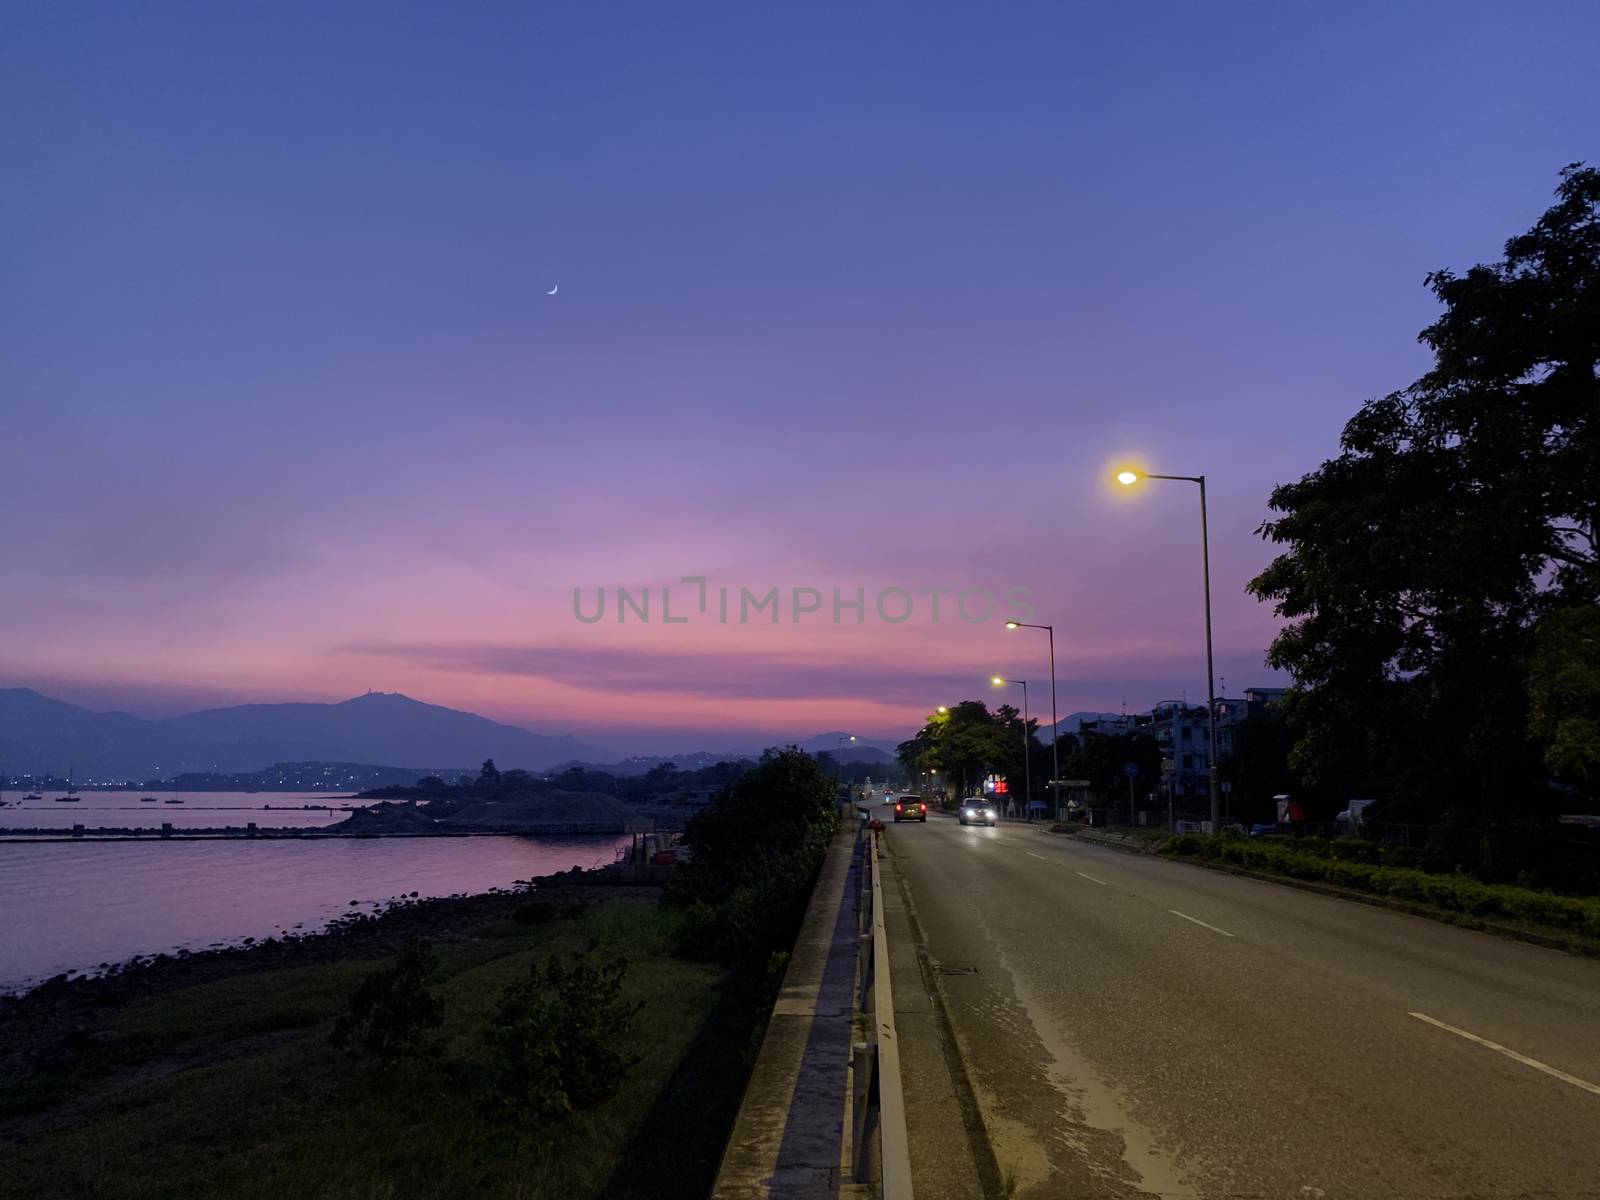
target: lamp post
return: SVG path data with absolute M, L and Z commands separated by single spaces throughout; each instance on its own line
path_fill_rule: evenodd
M 1208 724 L 1209 742 L 1208 787 L 1211 825 L 1213 833 L 1221 833 L 1220 781 L 1218 775 L 1217 750 L 1216 701 L 1214 685 L 1208 530 L 1206 507 L 1206 479 L 1204 475 L 1190 476 L 1154 474 L 1124 469 L 1116 475 L 1117 481 L 1124 486 L 1132 486 L 1142 479 L 1152 479 L 1194 482 L 1199 488 L 1202 541 L 1205 634 L 1208 684 Z
M 851 786 L 844 782 L 843 760 L 839 756 L 838 751 L 848 742 L 852 743 L 857 740 L 855 735 L 839 734 L 837 738 L 834 758 L 836 769 L 836 782 L 842 788 L 847 789 Z
M 1031 801 L 1031 767 L 1029 751 L 1028 725 L 1029 721 L 1028 708 L 1027 681 L 1019 679 L 1010 679 L 1000 676 L 993 676 L 990 681 L 994 687 L 1002 687 L 1008 684 L 1017 684 L 1022 687 L 1024 704 L 1022 730 L 1025 776 L 1025 792 L 1024 813 L 1025 817 L 1028 811 L 1027 806 Z
M 1004 628 L 1011 630 L 1021 628 L 1042 629 L 1048 633 L 1051 688 L 1052 736 L 1052 768 L 1051 795 L 1057 802 L 1055 806 L 1059 819 L 1060 811 L 1059 791 L 1060 783 L 1058 744 L 1059 733 L 1056 703 L 1056 679 L 1053 640 L 1053 624 L 1035 624 L 1013 621 L 1007 621 Z

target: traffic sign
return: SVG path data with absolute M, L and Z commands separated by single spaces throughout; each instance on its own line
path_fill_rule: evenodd
M 1130 779 L 1139 775 L 1140 770 L 1137 764 L 1130 762 L 1125 765 L 1123 770 L 1125 775 Z

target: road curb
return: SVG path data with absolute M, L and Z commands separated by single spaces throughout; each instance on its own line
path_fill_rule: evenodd
M 982 1112 L 950 1019 L 945 998 L 927 949 L 927 939 L 904 875 L 895 867 L 895 885 L 913 934 L 913 948 L 924 989 L 930 1000 L 933 1015 L 940 1034 L 941 1049 L 962 1116 L 974 1165 L 987 1197 L 998 1199 L 1007 1195 L 1004 1178 L 982 1117 Z M 887 848 L 886 856 L 892 863 L 895 856 L 891 838 L 880 841 L 880 854 Z
M 1499 924 L 1471 916 L 1378 895 L 1341 888 L 1329 884 L 1266 873 L 1232 865 L 1161 854 L 1163 860 L 1284 886 L 1334 898 L 1353 901 L 1367 905 L 1524 942 L 1584 957 L 1600 958 L 1600 946 L 1580 940 Z
M 767 1200 L 772 1196 L 836 1196 L 843 1181 L 840 1168 L 853 1020 L 853 981 L 858 950 L 852 882 L 858 868 L 857 835 L 843 829 L 835 834 L 816 880 L 775 1001 L 710 1194 L 713 1200 Z
M 1144 854 L 1154 852 L 1147 845 L 1136 840 L 1105 836 L 1091 835 L 1079 832 L 1060 832 L 1050 829 L 1044 829 L 1040 831 L 1053 836 L 1062 837 L 1127 853 Z

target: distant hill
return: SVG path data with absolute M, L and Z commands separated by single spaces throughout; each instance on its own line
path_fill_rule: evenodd
M 841 742 L 841 738 L 848 739 L 850 735 L 841 731 L 818 734 L 798 743 L 799 748 L 813 755 L 827 753 L 837 761 L 845 763 L 858 762 L 873 764 L 893 762 L 895 744 L 873 739 L 859 737 L 853 742 L 846 740 Z
M 669 763 L 681 772 L 699 770 L 724 762 L 753 762 L 759 759 L 761 751 L 753 749 L 716 752 L 704 751 L 666 755 L 637 755 L 607 762 L 576 760 L 559 763 L 551 771 L 559 771 L 571 768 L 603 771 L 616 776 L 642 775 L 663 763 Z M 895 761 L 894 753 L 868 741 L 839 744 L 836 735 L 817 735 L 798 743 L 780 740 L 771 744 L 777 746 L 798 744 L 801 749 L 814 756 L 825 753 L 842 763 L 888 764 Z
M 258 770 L 277 762 L 422 763 L 444 768 L 473 767 L 490 757 L 503 769 L 518 767 L 538 772 L 572 758 L 606 762 L 616 755 L 568 736 L 546 735 L 398 695 L 373 693 L 336 704 L 272 704 L 213 709 L 155 722 L 120 712 L 97 712 L 45 697 L 30 689 L 0 689 L 0 769 L 11 774 L 73 771 L 78 780 L 167 778 L 183 772 L 242 772 Z
M 477 763 L 492 757 L 502 769 L 517 767 L 538 772 L 571 759 L 606 760 L 616 757 L 603 749 L 568 736 L 543 735 L 469 713 L 417 701 L 400 694 L 371 693 L 335 704 L 297 703 L 239 706 L 209 710 L 171 719 L 165 724 L 204 736 L 216 742 L 248 746 L 253 754 L 272 748 L 268 762 L 311 759 L 382 763 L 396 762 Z M 297 747 L 292 754 L 283 747 Z
M 682 753 L 670 755 L 643 755 L 602 762 L 575 760 L 561 763 L 550 769 L 553 774 L 570 769 L 602 771 L 618 777 L 643 775 L 663 763 L 669 763 L 679 771 L 696 771 L 725 762 L 755 762 L 759 754 L 728 751 Z
M 0 768 L 9 774 L 53 772 L 64 777 L 70 769 L 78 780 L 165 777 L 184 771 L 248 769 L 270 765 L 271 757 L 249 762 L 226 758 L 215 745 L 190 733 L 120 712 L 97 712 L 49 698 L 29 689 L 4 689 L 0 691 Z

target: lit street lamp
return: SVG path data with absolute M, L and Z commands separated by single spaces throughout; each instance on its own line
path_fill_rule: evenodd
M 1208 716 L 1209 738 L 1208 787 L 1212 833 L 1221 833 L 1220 781 L 1218 776 L 1217 751 L 1216 702 L 1214 683 L 1208 533 L 1206 510 L 1206 477 L 1154 474 L 1125 469 L 1115 476 L 1122 486 L 1131 486 L 1143 479 L 1175 480 L 1197 483 L 1199 488 L 1202 540 L 1205 632 L 1208 684 Z
M 1015 621 L 1007 621 L 1004 628 L 1011 630 L 1022 628 L 1041 629 L 1047 632 L 1049 644 L 1049 654 L 1051 686 L 1052 738 L 1052 767 L 1051 796 L 1058 813 L 1060 808 L 1059 793 L 1060 780 L 1058 744 L 1059 735 L 1056 705 L 1056 679 L 1053 642 L 1053 624 L 1034 624 Z
M 1025 795 L 1024 816 L 1028 813 L 1027 805 L 1031 802 L 1031 768 L 1029 751 L 1028 728 L 1029 717 L 1028 713 L 1027 680 L 1009 679 L 998 675 L 991 678 L 991 684 L 996 687 L 1002 687 L 1008 684 L 1017 684 L 1022 687 L 1024 704 L 1022 729 L 1025 775 Z

